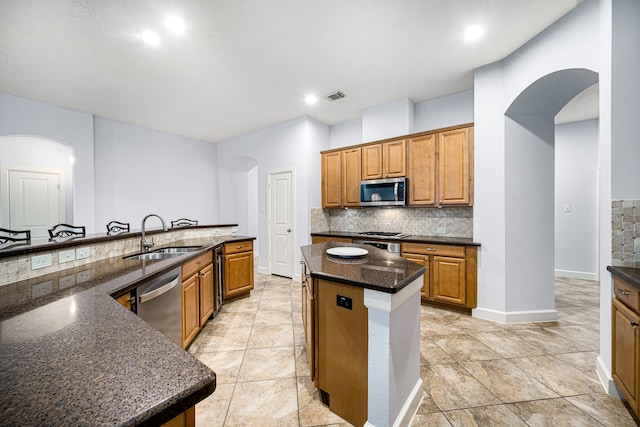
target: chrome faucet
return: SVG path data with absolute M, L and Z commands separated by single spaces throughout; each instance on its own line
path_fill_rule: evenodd
M 141 225 L 141 252 L 148 252 L 154 245 L 153 239 L 150 243 L 145 240 L 145 223 L 148 218 L 154 216 L 158 218 L 162 223 L 163 228 L 164 232 L 167 232 L 167 228 L 165 222 L 159 215 L 153 214 L 149 214 L 143 218 Z

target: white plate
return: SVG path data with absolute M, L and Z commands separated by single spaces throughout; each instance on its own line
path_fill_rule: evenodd
M 325 250 L 330 255 L 346 258 L 359 257 L 364 256 L 368 254 L 368 250 L 362 248 L 354 247 L 336 247 Z

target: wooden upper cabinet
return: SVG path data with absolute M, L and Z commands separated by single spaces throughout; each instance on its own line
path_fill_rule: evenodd
M 407 173 L 406 170 L 406 140 L 402 140 L 383 143 L 383 168 L 384 178 L 405 177 Z
M 341 167 L 342 151 L 337 152 L 323 153 L 322 156 L 321 170 L 322 178 L 322 208 L 336 208 L 342 206 L 342 180 Z
M 362 147 L 362 180 L 366 180 L 379 179 L 383 178 L 382 144 L 376 144 Z
M 408 204 L 414 206 L 432 206 L 436 205 L 436 178 L 437 174 L 436 165 L 437 134 L 431 134 L 425 136 L 409 139 L 407 143 L 407 156 Z
M 406 176 L 406 140 L 402 140 L 394 141 L 366 146 L 362 148 L 362 180 L 369 180 L 387 178 L 402 177 Z
M 439 172 L 438 179 L 438 205 L 473 205 L 473 155 L 472 151 L 473 143 L 473 128 L 462 128 L 438 134 L 438 168 Z
M 342 151 L 342 206 L 360 206 L 360 193 L 361 171 L 361 148 L 357 148 L 349 149 Z

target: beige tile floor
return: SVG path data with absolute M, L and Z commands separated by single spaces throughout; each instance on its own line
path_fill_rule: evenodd
M 556 283 L 556 304 L 559 314 L 559 321 L 540 324 L 501 325 L 445 310 L 421 306 L 421 376 L 424 382 L 424 397 L 412 426 L 637 426 L 622 401 L 605 393 L 595 374 L 595 361 L 598 350 L 599 311 L 598 304 L 599 292 L 598 283 L 573 279 L 558 279 Z M 215 393 L 195 407 L 197 427 L 232 426 L 301 426 L 350 425 L 321 404 L 310 379 L 306 361 L 301 315 L 301 284 L 275 276 L 256 275 L 255 286 L 250 297 L 225 305 L 217 317 L 206 325 L 188 350 L 217 373 L 218 384 Z

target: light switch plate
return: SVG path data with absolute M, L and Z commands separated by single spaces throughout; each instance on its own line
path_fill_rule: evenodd
M 58 257 L 58 263 L 60 264 L 75 260 L 75 250 L 71 249 L 72 250 L 68 250 L 59 252 Z
M 43 254 L 45 255 L 33 256 L 31 258 L 31 269 L 34 270 L 51 266 L 52 264 L 52 258 L 51 254 Z
M 76 259 L 82 259 L 89 258 L 90 254 L 90 249 L 88 248 L 80 248 L 76 249 Z

